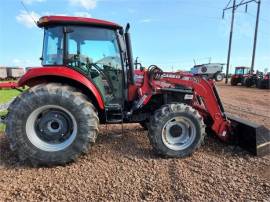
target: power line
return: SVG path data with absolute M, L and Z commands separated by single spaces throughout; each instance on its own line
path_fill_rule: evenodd
M 230 63 L 231 49 L 232 41 L 234 21 L 235 10 L 236 0 L 233 0 L 232 14 L 231 23 L 230 33 L 229 42 L 228 54 L 227 59 L 226 77 L 225 83 L 227 84 L 228 83 L 228 79 L 229 69 Z M 229 4 L 230 6 L 230 1 L 227 5 L 227 6 L 223 11 L 223 19 L 224 17 L 224 13 L 226 9 L 227 11 Z
M 257 39 L 259 20 L 260 12 L 261 0 L 242 0 L 240 3 L 236 4 L 236 0 L 233 0 L 233 4 L 234 5 L 230 6 L 231 2 L 231 0 L 230 0 L 227 5 L 223 10 L 223 13 L 222 18 L 224 18 L 226 10 L 232 10 L 231 27 L 230 31 L 229 44 L 227 60 L 226 77 L 226 81 L 224 82 L 228 83 L 228 75 L 230 64 L 231 51 L 233 32 L 234 26 L 234 22 L 235 12 L 238 7 L 244 6 L 246 7 L 245 9 L 247 13 L 248 5 L 249 4 L 254 2 L 257 3 L 257 10 L 256 21 L 254 38 L 253 49 L 252 59 L 251 66 L 251 73 L 254 69 L 255 57 L 256 51 Z

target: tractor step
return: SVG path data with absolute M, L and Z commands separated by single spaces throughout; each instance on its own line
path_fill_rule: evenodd
M 122 110 L 122 106 L 119 104 L 110 104 L 105 106 L 105 110 L 109 111 L 116 110 Z
M 119 104 L 110 104 L 105 106 L 105 112 L 106 122 L 109 123 L 122 123 L 123 121 L 123 116 L 124 118 L 122 106 Z
M 232 125 L 233 133 L 235 136 L 236 141 L 239 146 L 253 154 L 258 156 L 262 156 L 269 155 L 270 153 L 270 130 L 261 125 L 258 125 L 231 115 L 230 114 L 226 114 Z

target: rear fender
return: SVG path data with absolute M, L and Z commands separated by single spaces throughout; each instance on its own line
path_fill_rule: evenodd
M 73 69 L 62 66 L 58 66 L 56 67 L 43 67 L 33 68 L 29 69 L 23 77 L 19 80 L 18 85 L 19 87 L 27 85 L 30 86 L 30 87 L 40 83 L 50 81 L 52 77 L 53 78 L 54 78 L 58 81 L 65 80 L 72 81 L 72 83 L 76 83 L 83 86 L 87 89 L 89 95 L 89 92 L 94 98 L 99 108 L 102 110 L 104 109 L 104 102 L 101 95 L 99 91 L 93 83 L 87 78 L 83 75 Z

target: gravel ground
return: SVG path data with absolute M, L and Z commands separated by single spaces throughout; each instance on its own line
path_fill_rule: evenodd
M 166 159 L 160 158 L 153 154 L 145 131 L 137 124 L 125 125 L 125 133 L 121 138 L 117 135 L 121 133 L 121 125 L 112 125 L 108 127 L 111 134 L 106 134 L 106 128 L 102 126 L 98 141 L 89 154 L 81 157 L 77 162 L 64 166 L 49 168 L 33 168 L 26 164 L 20 163 L 14 154 L 9 150 L 6 138 L 0 135 L 0 152 L 1 156 L 0 167 L 0 201 L 27 201 L 48 200 L 83 201 L 87 200 L 104 201 L 131 201 L 144 200 L 155 201 L 159 200 L 170 201 L 270 201 L 270 156 L 260 158 L 249 155 L 237 147 L 225 145 L 212 136 L 207 136 L 205 143 L 193 156 L 183 159 Z M 239 87 L 234 88 L 221 85 L 220 90 L 227 111 L 265 125 L 270 128 L 270 122 L 269 113 L 265 113 L 269 106 L 269 91 L 261 91 L 253 89 L 246 89 Z M 250 115 L 242 111 L 252 110 Z M 257 101 L 252 101 L 255 96 Z M 249 96 L 244 98 L 245 94 Z

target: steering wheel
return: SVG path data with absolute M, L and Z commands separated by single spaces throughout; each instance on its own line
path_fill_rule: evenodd
M 85 65 L 90 69 L 88 70 L 92 69 L 93 66 L 99 73 L 100 74 L 105 78 L 108 83 L 110 88 L 112 91 L 113 93 L 113 85 L 110 78 L 106 75 L 102 69 L 96 64 L 98 63 L 90 63 Z
M 68 58 L 67 61 L 68 59 L 68 64 L 73 67 L 80 67 L 80 55 L 78 54 L 70 54 L 69 56 L 68 54 Z

